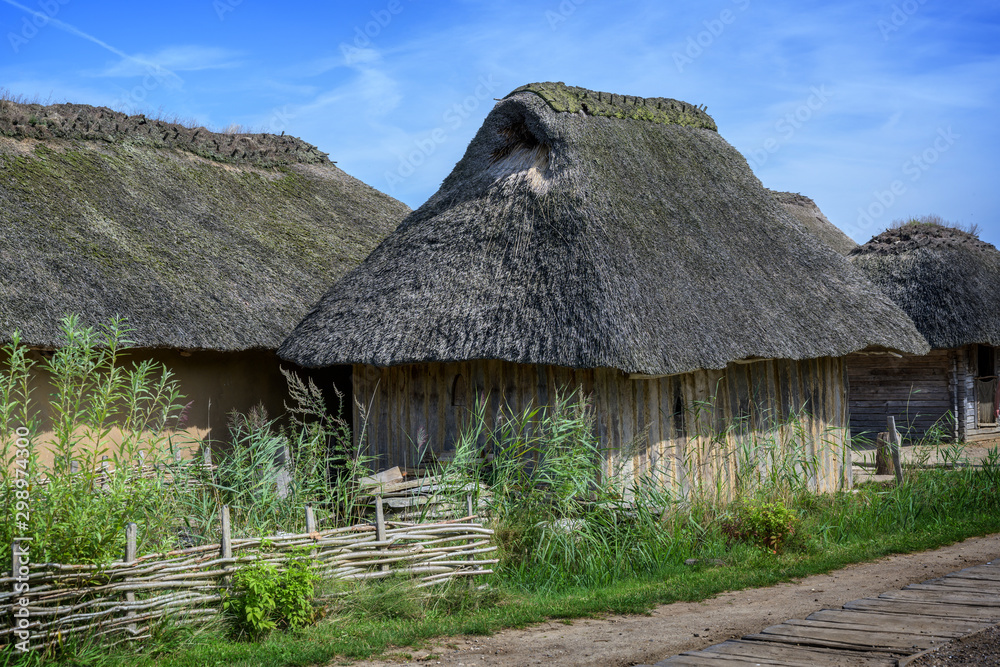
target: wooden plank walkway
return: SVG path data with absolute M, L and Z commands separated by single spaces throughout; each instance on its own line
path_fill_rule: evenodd
M 804 620 L 790 620 L 736 640 L 727 641 L 702 650 L 685 652 L 656 663 L 654 667 L 737 667 L 749 665 L 771 665 L 795 667 L 860 666 L 894 667 L 907 664 L 916 656 L 950 641 L 1000 623 L 1000 560 L 878 595 L 850 602 L 840 609 L 826 609 L 813 613 Z

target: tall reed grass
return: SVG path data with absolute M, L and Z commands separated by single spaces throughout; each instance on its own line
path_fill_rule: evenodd
M 194 440 L 183 431 L 184 399 L 170 369 L 150 360 L 129 362 L 130 328 L 118 318 L 99 328 L 83 327 L 73 315 L 62 320 L 62 342 L 56 350 L 40 356 L 31 352 L 16 333 L 0 351 L 0 491 L 0 562 L 9 562 L 11 541 L 14 536 L 34 539 L 33 560 L 66 563 L 106 563 L 122 557 L 125 545 L 124 528 L 129 521 L 139 524 L 139 552 L 160 551 L 219 540 L 219 506 L 230 505 L 234 536 L 256 536 L 305 530 L 305 504 L 316 504 L 318 515 L 339 523 L 359 517 L 357 479 L 367 473 L 368 459 L 353 452 L 348 424 L 326 405 L 318 386 L 287 373 L 291 400 L 287 423 L 268 417 L 261 408 L 230 416 L 231 445 L 215 453 L 217 467 L 214 473 L 181 453 L 209 445 Z M 30 520 L 25 528 L 16 528 L 15 432 L 25 427 L 30 434 Z M 42 452 L 47 449 L 51 463 L 42 464 Z
M 722 526 L 732 526 L 735 515 L 766 511 L 792 517 L 797 529 L 783 537 L 785 549 L 813 552 L 869 536 L 928 528 L 998 504 L 1000 460 L 995 455 L 980 467 L 964 467 L 949 472 L 909 470 L 903 485 L 888 489 L 867 488 L 819 495 L 815 491 L 823 447 L 830 449 L 838 462 L 846 457 L 843 432 L 831 431 L 816 438 L 806 413 L 738 419 L 716 431 L 692 432 L 681 452 L 637 472 L 629 464 L 633 448 L 645 443 L 644 433 L 625 451 L 608 451 L 597 440 L 592 406 L 579 392 L 562 391 L 550 406 L 503 411 L 490 429 L 484 400 L 476 404 L 459 438 L 453 460 L 440 470 L 456 498 L 483 483 L 490 492 L 485 496 L 486 516 L 495 528 L 502 551 L 500 574 L 505 583 L 531 591 L 598 587 L 637 577 L 656 576 L 692 558 L 731 561 L 752 556 L 754 545 L 736 544 Z M 716 423 L 695 413 L 711 407 L 694 405 L 687 424 Z

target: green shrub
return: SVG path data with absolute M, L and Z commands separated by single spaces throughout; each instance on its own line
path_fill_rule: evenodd
M 276 628 L 293 629 L 310 624 L 317 617 L 312 603 L 316 575 L 309 569 L 308 562 L 300 558 L 293 558 L 286 563 L 284 570 L 280 570 L 272 563 L 258 562 L 239 570 L 233 577 L 233 591 L 224 602 L 224 608 L 231 616 L 237 634 L 258 637 Z
M 799 518 L 779 500 L 771 502 L 754 501 L 734 503 L 726 514 L 720 518 L 720 526 L 729 543 L 740 542 L 763 547 L 775 552 L 779 551 L 794 534 L 799 524 Z
M 16 331 L 0 352 L 0 504 L 6 518 L 0 522 L 0 557 L 7 563 L 14 526 L 17 477 L 12 473 L 14 435 L 19 427 L 29 431 L 30 521 L 17 532 L 32 539 L 37 560 L 66 563 L 107 563 L 123 556 L 125 524 L 136 521 L 147 549 L 165 539 L 173 546 L 169 493 L 164 492 L 163 479 L 141 479 L 134 476 L 134 466 L 174 462 L 174 434 L 181 410 L 178 384 L 169 369 L 150 361 L 126 364 L 130 330 L 124 321 L 116 318 L 98 329 L 82 326 L 74 315 L 62 319 L 60 348 L 40 361 L 34 361 Z M 32 379 L 40 369 L 50 376 L 51 393 L 41 398 L 33 394 Z M 48 442 L 39 442 L 43 410 L 44 402 L 51 417 L 52 436 Z M 37 455 L 45 447 L 55 455 L 51 466 L 40 466 Z M 99 484 L 100 465 L 105 461 L 114 472 Z M 117 427 L 120 438 L 110 437 Z

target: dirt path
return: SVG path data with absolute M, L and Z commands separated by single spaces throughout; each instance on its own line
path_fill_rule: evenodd
M 648 616 L 611 616 L 597 620 L 578 620 L 569 625 L 558 622 L 545 623 L 523 630 L 507 630 L 490 637 L 458 637 L 445 639 L 423 651 L 406 650 L 412 657 L 353 663 L 354 667 L 372 667 L 409 664 L 462 666 L 485 665 L 509 667 L 540 665 L 622 667 L 646 662 L 653 663 L 682 651 L 700 649 L 725 640 L 754 632 L 790 618 L 801 618 L 821 608 L 838 608 L 848 601 L 873 595 L 1000 558 L 1000 533 L 925 552 L 889 557 L 873 562 L 849 566 L 833 572 L 767 588 L 725 593 L 700 603 L 676 603 L 658 607 Z

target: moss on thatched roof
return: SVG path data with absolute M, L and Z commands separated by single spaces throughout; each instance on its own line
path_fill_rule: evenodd
M 27 137 L 0 137 L 0 341 L 6 341 L 15 329 L 32 345 L 50 348 L 58 343 L 58 321 L 66 313 L 80 313 L 85 323 L 98 324 L 117 314 L 127 317 L 138 346 L 221 350 L 274 349 L 335 280 L 354 267 L 410 212 L 406 206 L 349 176 L 325 158 L 317 162 L 312 151 L 289 152 L 280 164 L 260 153 L 251 160 L 210 160 L 191 150 L 125 134 L 101 141 L 68 135 Z M 281 146 L 286 138 L 296 146 L 308 146 L 295 138 L 257 136 L 257 146 Z M 92 108 L 88 115 L 98 117 L 105 111 Z
M 769 191 L 792 217 L 800 223 L 809 232 L 841 254 L 846 255 L 859 245 L 852 239 L 829 221 L 812 199 L 798 193 Z
M 278 351 L 286 358 L 312 367 L 351 362 L 384 366 L 416 362 L 491 359 L 584 368 L 609 367 L 632 373 L 656 375 L 727 366 L 730 361 L 753 358 L 813 358 L 877 347 L 923 353 L 927 346 L 904 314 L 838 255 L 795 223 L 753 175 L 745 159 L 715 132 L 704 128 L 557 111 L 536 93 L 521 91 L 499 101 L 440 190 L 405 220 L 370 256 L 329 291 Z
M 507 97 L 525 92 L 534 93 L 543 99 L 554 111 L 620 118 L 626 118 L 656 123 L 698 127 L 718 131 L 713 119 L 701 108 L 670 98 L 646 98 L 589 90 L 581 87 L 567 86 L 561 82 L 529 83 L 513 91 Z
M 46 106 L 0 100 L 0 135 L 18 139 L 89 141 L 183 150 L 215 161 L 271 167 L 292 164 L 328 164 L 327 154 L 300 139 L 291 136 L 244 132 L 222 133 L 212 132 L 203 127 L 192 127 L 157 119 L 148 119 L 144 114 L 130 115 L 103 107 L 75 104 L 57 104 Z
M 975 343 L 1000 346 L 1000 250 L 965 231 L 941 224 L 913 222 L 883 232 L 854 250 L 849 257 L 850 261 L 907 313 L 933 348 L 947 349 Z

